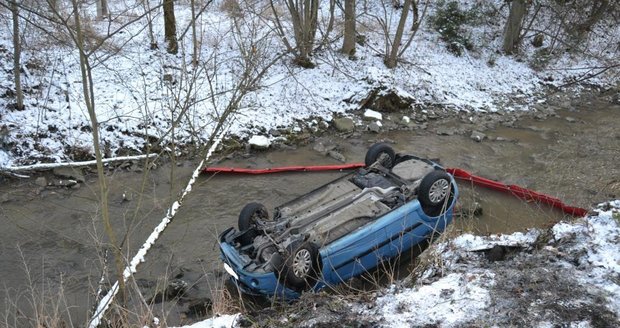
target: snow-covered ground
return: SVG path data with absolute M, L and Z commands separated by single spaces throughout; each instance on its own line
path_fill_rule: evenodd
M 382 325 L 388 327 L 406 327 L 432 325 L 444 327 L 473 326 L 531 326 L 550 327 L 560 325 L 585 327 L 616 326 L 620 321 L 620 230 L 620 201 L 602 204 L 595 210 L 597 214 L 572 222 L 561 222 L 552 227 L 549 232 L 534 230 L 524 233 L 485 237 L 466 234 L 438 246 L 431 250 L 439 259 L 437 263 L 426 270 L 412 288 L 398 288 L 394 286 L 374 302 L 370 309 L 361 309 L 362 314 L 380 316 Z M 488 254 L 491 250 L 502 253 L 497 259 Z
M 294 323 L 300 327 L 325 326 L 338 323 L 366 327 L 476 327 L 499 326 L 540 327 L 617 327 L 620 323 L 620 209 L 620 199 L 598 205 L 591 215 L 571 222 L 561 222 L 546 230 L 532 230 L 506 235 L 476 236 L 464 234 L 445 242 L 432 245 L 423 255 L 430 263 L 413 283 L 406 279 L 381 291 L 377 297 L 364 302 L 359 297 L 324 295 L 300 299 L 299 303 L 293 303 L 290 310 L 282 310 L 266 315 L 267 320 L 259 315 L 247 319 L 261 328 L 277 322 Z M 237 321 L 228 321 L 226 327 L 238 327 L 244 315 Z M 213 318 L 200 323 L 207 326 L 218 319 Z M 308 307 L 314 307 L 313 311 L 304 311 Z
M 373 88 L 383 87 L 414 99 L 417 104 L 440 105 L 453 109 L 487 111 L 528 109 L 528 104 L 538 102 L 545 84 L 561 85 L 596 67 L 604 66 L 616 53 L 605 49 L 620 37 L 620 26 L 598 27 L 585 42 L 595 57 L 563 55 L 542 71 L 536 71 L 527 64 L 536 57 L 536 50 L 526 41 L 519 57 L 500 56 L 502 23 L 508 10 L 501 2 L 460 1 L 464 9 L 478 8 L 484 17 L 488 8 L 498 9 L 488 21 L 470 26 L 466 32 L 476 47 L 458 57 L 446 50 L 446 46 L 427 21 L 423 21 L 411 45 L 403 54 L 401 63 L 394 69 L 387 69 L 383 63 L 384 38 L 377 13 L 393 33 L 400 11 L 389 6 L 386 11 L 375 2 L 358 2 L 359 23 L 358 32 L 366 37 L 365 45 L 358 45 L 355 59 L 351 60 L 340 54 L 342 13 L 336 9 L 336 26 L 329 39 L 313 56 L 314 69 L 305 69 L 292 64 L 292 55 L 287 54 L 279 36 L 274 33 L 274 22 L 266 1 L 239 2 L 242 14 L 231 10 L 231 0 L 213 1 L 198 19 L 200 59 L 197 67 L 190 64 L 192 49 L 189 25 L 191 14 L 186 2 L 176 2 L 177 32 L 188 31 L 181 40 L 179 56 L 166 54 L 163 39 L 163 15 L 159 8 L 152 13 L 153 32 L 160 49 L 151 50 L 146 18 L 137 18 L 145 12 L 140 1 L 110 1 L 112 21 L 94 19 L 94 5 L 84 5 L 83 10 L 89 37 L 96 41 L 117 30 L 91 58 L 96 111 L 100 125 L 101 141 L 107 157 L 144 152 L 148 144 L 162 137 L 164 146 L 171 142 L 183 145 L 203 142 L 209 138 L 222 112 L 234 97 L 232 90 L 238 89 L 248 63 L 254 66 L 249 71 L 253 77 L 263 68 L 266 72 L 256 84 L 247 86 L 248 92 L 239 104 L 237 114 L 229 118 L 232 125 L 229 133 L 246 138 L 259 134 L 271 138 L 267 132 L 276 128 L 289 128 L 295 131 L 297 122 L 314 116 L 330 122 L 334 114 L 346 114 L 359 106 Z M 92 158 L 92 140 L 90 124 L 84 103 L 78 54 L 60 27 L 53 38 L 22 20 L 22 81 L 25 91 L 25 111 L 12 110 L 12 53 L 10 13 L 3 8 L 0 13 L 5 24 L 0 25 L 0 154 L 0 167 L 35 162 L 54 162 Z M 600 85 L 613 84 L 618 73 L 612 70 L 588 81 Z M 319 40 L 326 27 L 328 4 L 321 7 Z M 430 2 L 427 19 L 436 11 L 435 2 Z M 290 33 L 290 23 L 284 15 L 283 26 Z M 37 21 L 36 17 L 28 16 L 29 21 Z M 52 29 L 39 19 L 44 28 Z M 518 102 L 508 102 L 513 96 Z M 544 47 L 551 42 L 547 37 Z

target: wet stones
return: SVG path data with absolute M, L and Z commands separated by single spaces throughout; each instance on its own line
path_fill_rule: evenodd
M 355 127 L 355 125 L 353 119 L 349 117 L 340 117 L 342 118 L 337 118 L 333 120 L 333 124 L 336 129 L 337 130 L 341 132 L 350 132 L 354 131 Z
M 486 134 L 483 133 L 479 131 L 473 130 L 470 136 L 470 138 L 473 140 L 477 142 L 481 142 L 483 140 L 487 138 Z
M 328 156 L 338 161 L 342 162 L 346 162 L 346 157 L 339 151 L 338 150 L 338 146 L 336 145 L 330 144 L 332 145 L 326 145 L 322 142 L 318 142 L 313 146 L 313 150 L 314 150 L 320 153 L 325 156 Z
M 377 122 L 371 122 L 368 126 L 368 130 L 372 132 L 377 133 L 381 132 L 382 126 L 382 125 L 380 121 L 375 121 Z
M 46 178 L 44 177 L 37 177 L 35 180 L 35 184 L 38 186 L 42 187 L 46 187 L 48 183 Z
M 411 106 L 415 100 L 411 97 L 401 94 L 395 90 L 389 89 L 385 87 L 379 87 L 370 91 L 365 99 L 360 102 L 360 108 L 367 108 L 382 112 L 396 112 Z
M 182 297 L 188 289 L 189 286 L 188 283 L 183 280 L 179 279 L 172 279 L 168 284 L 164 290 L 157 292 L 149 302 L 152 303 L 159 303 Z
M 58 168 L 54 168 L 53 170 L 53 174 L 57 177 L 63 179 L 74 180 L 81 183 L 85 181 L 85 178 L 83 173 L 81 169 L 76 168 L 64 167 L 60 167 Z
M 565 117 L 565 120 L 570 123 L 576 123 L 577 121 L 578 120 L 572 117 Z
M 211 309 L 213 303 L 211 299 L 207 298 L 200 298 L 190 301 L 187 306 L 187 310 L 183 313 L 189 317 L 203 317 L 207 315 Z

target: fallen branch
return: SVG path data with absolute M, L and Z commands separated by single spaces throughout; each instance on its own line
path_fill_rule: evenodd
M 228 129 L 226 127 L 213 141 L 212 145 L 205 156 L 201 161 L 193 172 L 192 176 L 178 199 L 170 207 L 166 215 L 153 231 L 125 269 L 123 273 L 123 279 L 125 283 L 131 275 L 137 272 L 137 267 L 140 263 L 145 261 L 145 257 L 147 253 L 176 214 L 184 199 L 191 191 L 193 185 L 203 169 L 205 164 L 222 140 Z M 94 314 L 89 323 L 88 328 L 97 328 L 109 306 L 119 290 L 119 282 L 117 281 L 99 303 Z
M 62 163 L 42 163 L 30 165 L 23 166 L 7 167 L 0 167 L 0 173 L 11 173 L 18 177 L 28 177 L 26 176 L 19 176 L 16 172 L 36 171 L 49 170 L 57 168 L 75 167 L 79 167 L 96 165 L 96 160 L 89 161 L 74 162 Z M 157 156 L 157 154 L 150 154 L 146 155 L 127 156 L 103 159 L 102 161 L 104 164 L 108 163 L 137 160 L 140 160 Z

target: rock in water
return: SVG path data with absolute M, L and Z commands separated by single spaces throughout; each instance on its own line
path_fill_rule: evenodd
M 375 121 L 377 122 L 372 122 L 368 127 L 369 130 L 375 133 L 377 133 L 381 132 L 381 126 L 382 126 L 380 121 Z
M 85 181 L 84 174 L 83 174 L 81 169 L 77 168 L 63 167 L 53 168 L 53 174 L 60 178 L 67 179 L 72 179 L 77 181 L 78 182 L 83 182 Z
M 268 138 L 264 136 L 256 135 L 255 135 L 250 138 L 248 142 L 253 148 L 260 149 L 266 149 L 270 146 L 270 142 Z
M 480 142 L 487 137 L 486 136 L 484 133 L 477 131 L 472 131 L 472 133 L 470 136 L 471 139 L 475 141 Z
M 43 187 L 47 186 L 47 179 L 44 177 L 39 177 L 35 180 L 35 184 L 39 185 L 37 186 Z
M 353 131 L 355 127 L 353 119 L 352 119 L 348 117 L 343 117 L 341 118 L 337 118 L 333 120 L 333 124 L 336 129 L 341 132 L 349 132 Z
M 328 153 L 329 156 L 341 162 L 346 162 L 346 157 L 340 153 L 334 150 L 330 150 Z

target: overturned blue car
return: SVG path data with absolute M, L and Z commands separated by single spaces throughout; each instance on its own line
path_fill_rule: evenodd
M 365 167 L 348 174 L 275 208 L 272 217 L 261 203 L 249 203 L 241 210 L 237 229 L 232 227 L 224 231 L 218 239 L 224 267 L 238 288 L 246 294 L 295 298 L 305 291 L 316 291 L 327 286 L 339 284 L 374 268 L 382 261 L 394 258 L 410 248 L 427 240 L 431 235 L 442 232 L 451 221 L 458 192 L 454 178 L 435 162 L 411 155 L 397 153 L 387 144 L 379 143 L 370 147 L 365 157 Z

